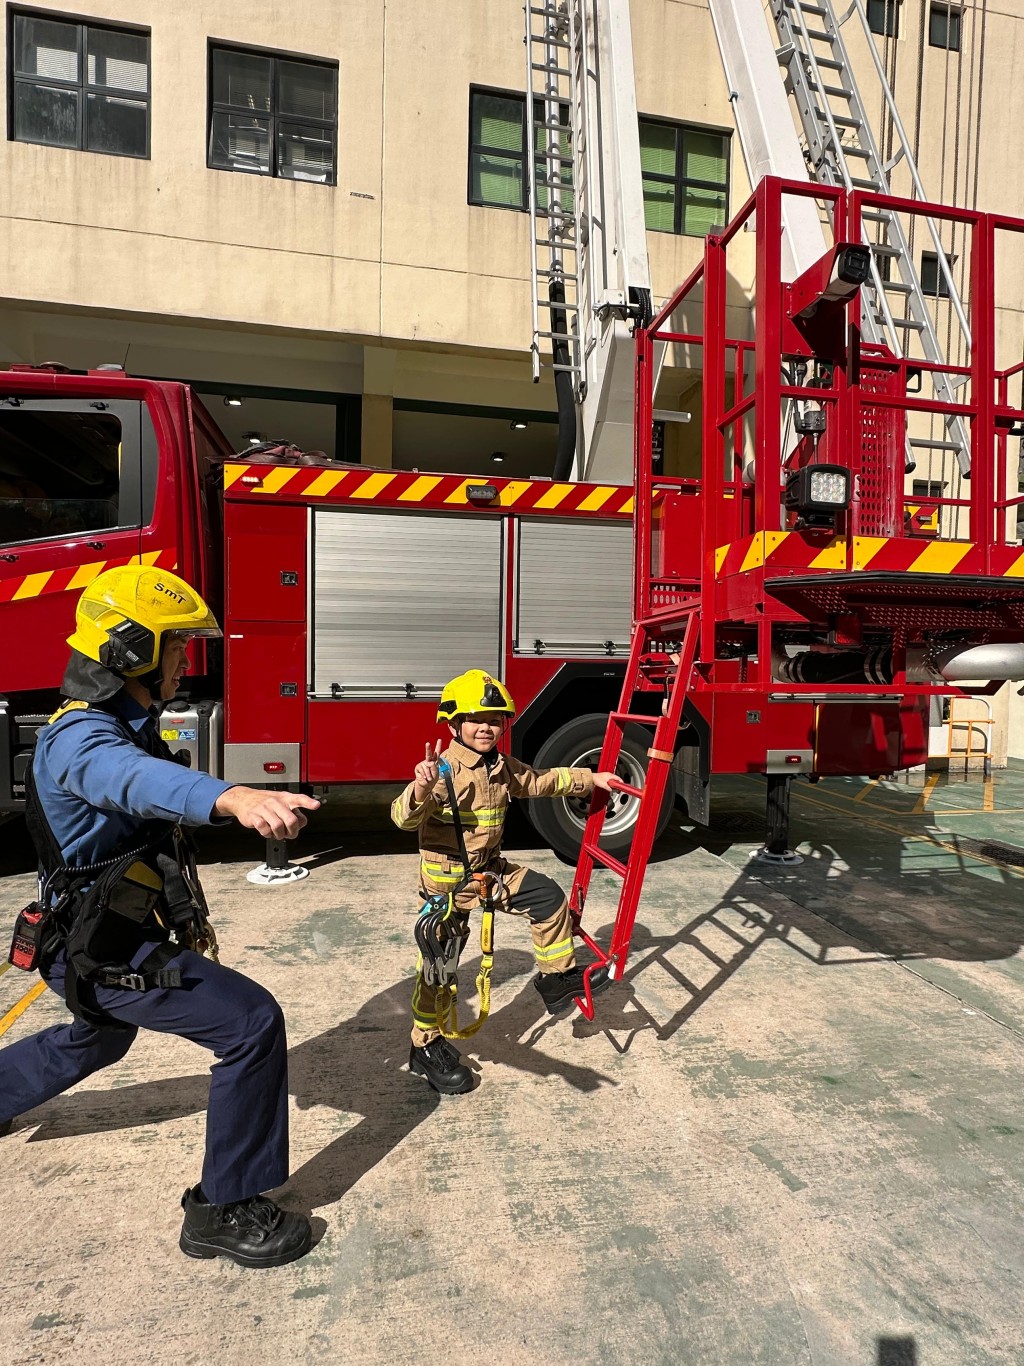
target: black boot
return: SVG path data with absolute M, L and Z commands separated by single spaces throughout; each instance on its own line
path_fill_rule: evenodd
M 458 1051 L 442 1036 L 421 1047 L 411 1046 L 409 1066 L 411 1072 L 424 1077 L 435 1090 L 443 1094 L 460 1094 L 468 1092 L 473 1088 L 473 1074 L 461 1061 Z
M 549 1013 L 557 1014 L 571 1007 L 576 997 L 585 998 L 584 970 L 576 966 L 560 973 L 538 974 L 533 983 L 542 998 Z M 602 966 L 591 973 L 590 982 L 592 995 L 596 995 L 610 984 L 607 967 Z
M 309 1220 L 302 1214 L 283 1211 L 270 1199 L 259 1195 L 231 1204 L 215 1205 L 196 1199 L 192 1188 L 184 1192 L 181 1202 L 185 1215 L 179 1242 L 180 1249 L 192 1258 L 203 1259 L 225 1256 L 246 1267 L 272 1267 L 286 1264 L 304 1256 L 311 1248 L 312 1232 Z

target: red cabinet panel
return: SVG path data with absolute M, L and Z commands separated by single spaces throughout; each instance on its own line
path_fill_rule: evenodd
M 304 622 L 306 615 L 306 551 L 307 517 L 305 509 L 279 506 L 240 505 L 228 503 L 227 508 L 226 541 L 227 573 L 227 613 L 229 621 L 273 621 Z

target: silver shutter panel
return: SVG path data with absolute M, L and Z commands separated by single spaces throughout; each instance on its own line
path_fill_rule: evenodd
M 522 519 L 519 525 L 518 584 L 515 648 L 520 653 L 535 653 L 539 640 L 549 653 L 578 654 L 605 653 L 605 642 L 611 640 L 617 649 L 628 650 L 631 626 L 633 524 Z
M 437 693 L 451 677 L 473 666 L 498 673 L 501 635 L 502 527 L 500 519 L 415 513 L 406 514 L 344 509 L 317 509 L 313 515 L 313 694 L 357 696 L 403 696 L 409 683 L 420 693 Z

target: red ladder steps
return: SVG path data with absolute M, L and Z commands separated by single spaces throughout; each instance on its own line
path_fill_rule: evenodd
M 619 981 L 624 971 L 646 871 L 653 844 L 684 705 L 696 660 L 700 627 L 696 610 L 686 616 L 678 669 L 671 684 L 664 713 L 656 719 L 645 783 L 640 789 L 618 781 L 615 788 L 639 798 L 639 811 L 627 860 L 625 864 L 600 848 L 600 838 L 607 810 L 607 799 L 599 789 L 594 791 L 570 898 L 575 933 L 594 954 L 597 960 L 584 970 L 584 994 L 575 1000 L 586 1019 L 595 1018 L 591 978 L 594 971 L 607 965 L 610 979 Z M 620 753 L 624 726 L 630 722 L 650 725 L 653 717 L 627 711 L 641 680 L 642 662 L 653 637 L 646 621 L 636 627 L 618 709 L 610 714 L 598 768 L 602 771 L 614 771 Z M 595 863 L 607 868 L 622 879 L 614 927 L 607 952 L 583 929 L 580 922 Z

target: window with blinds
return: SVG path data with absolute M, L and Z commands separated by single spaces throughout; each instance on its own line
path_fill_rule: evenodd
M 526 102 L 522 94 L 473 89 L 470 93 L 469 204 L 523 210 L 527 209 L 528 160 Z M 536 204 L 539 212 L 546 212 L 550 201 L 550 188 L 546 182 L 548 162 L 539 160 L 546 145 L 554 144 L 561 157 L 568 158 L 571 153 L 568 104 L 559 104 L 558 127 L 546 128 L 544 104 L 537 100 L 534 107 L 536 170 Z M 560 162 L 561 204 L 571 214 L 573 205 L 571 166 L 566 162 Z
M 10 11 L 8 35 L 10 108 L 9 136 L 12 140 L 144 159 L 149 157 L 150 125 L 150 31 L 129 29 Z
M 724 227 L 728 220 L 729 136 L 698 127 L 645 118 L 640 118 L 640 145 L 646 227 L 650 230 L 703 237 Z
M 336 181 L 338 65 L 211 44 L 209 69 L 208 164 L 212 168 L 335 185 Z

